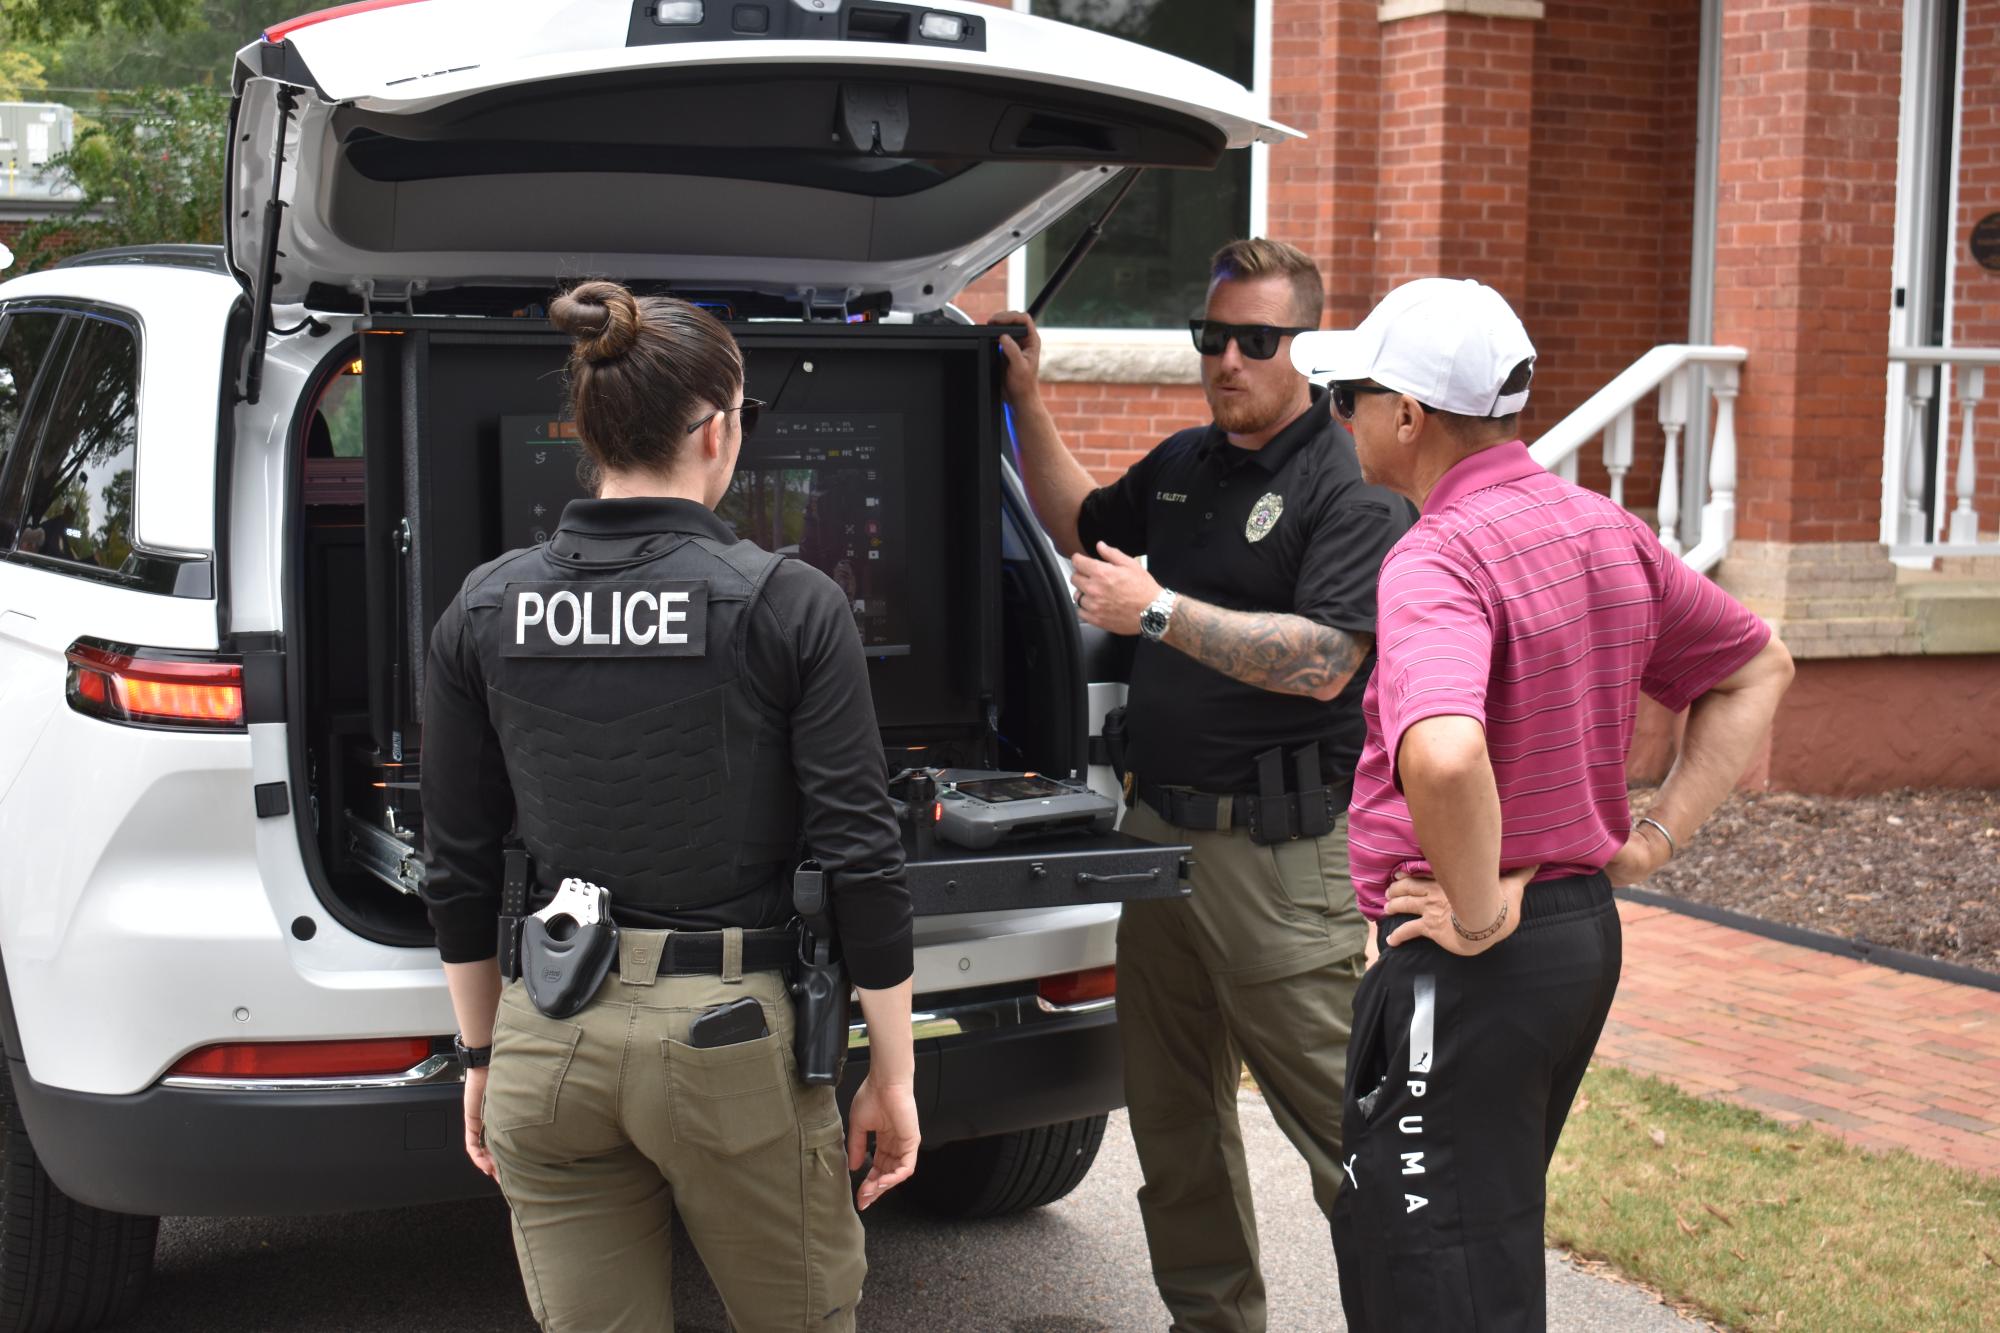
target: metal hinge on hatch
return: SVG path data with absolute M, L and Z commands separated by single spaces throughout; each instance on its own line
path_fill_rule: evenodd
M 363 328 L 372 321 L 377 311 L 377 303 L 399 303 L 405 316 L 415 316 L 414 298 L 427 290 L 428 283 L 421 279 L 412 280 L 402 287 L 398 295 L 379 290 L 377 281 L 372 278 L 356 278 L 349 281 L 349 290 L 361 297 Z
M 823 296 L 816 287 L 804 287 L 799 290 L 798 297 L 804 319 L 809 323 L 848 323 L 850 315 L 850 302 L 855 293 L 845 290 L 833 296 Z

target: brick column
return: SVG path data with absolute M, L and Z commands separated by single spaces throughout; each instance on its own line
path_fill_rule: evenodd
M 1441 275 L 1478 278 L 1521 307 L 1528 292 L 1528 229 L 1535 34 L 1544 6 L 1531 0 L 1386 0 L 1377 11 L 1382 24 L 1379 218 L 1375 284 L 1380 292 L 1412 278 Z
M 1992 604 L 1976 596 L 1936 597 L 1937 586 L 1899 579 L 1879 539 L 1901 88 L 1903 0 L 1731 0 L 1724 17 L 1715 338 L 1749 349 L 1738 402 L 1739 454 L 1736 537 L 1718 579 L 1776 625 L 1801 667 L 1773 728 L 1767 780 L 1778 787 L 1826 791 L 1993 781 L 2000 765 L 2000 720 L 1971 682 L 1994 679 Z
M 1277 146 L 1269 154 L 1267 235 L 1300 247 L 1318 262 L 1327 288 L 1327 327 L 1350 327 L 1365 315 L 1379 295 L 1374 279 L 1381 26 L 1377 0 L 1273 0 L 1271 118 L 1304 132 L 1306 139 Z
M 1739 453 L 1736 540 L 1719 574 L 1725 585 L 1774 622 L 1799 657 L 1862 657 L 1922 651 L 1878 536 L 1896 192 L 1903 0 L 1739 0 L 1725 9 L 1716 270 L 1716 341 L 1749 349 L 1738 405 Z
M 1737 536 L 1749 543 L 1873 543 L 1878 536 L 1897 165 L 1903 0 L 1733 0 L 1724 11 L 1715 339 L 1749 348 L 1737 413 L 1740 440 Z

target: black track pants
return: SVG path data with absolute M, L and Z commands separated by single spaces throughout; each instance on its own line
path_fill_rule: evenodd
M 1541 1330 L 1547 1324 L 1543 1234 L 1546 1168 L 1612 1002 L 1621 967 L 1621 929 L 1608 881 L 1601 875 L 1533 884 L 1526 892 L 1521 924 L 1509 939 L 1478 957 L 1460 958 L 1423 939 L 1387 949 L 1357 993 L 1344 1100 L 1345 1178 L 1333 1211 L 1332 1228 L 1345 1315 L 1353 1333 Z M 1407 918 L 1384 918 L 1381 939 Z

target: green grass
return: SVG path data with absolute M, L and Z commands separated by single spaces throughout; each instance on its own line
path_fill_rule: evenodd
M 1744 1330 L 1917 1331 L 2000 1329 L 2000 1182 L 1905 1154 L 1870 1155 L 1813 1128 L 1788 1129 L 1747 1110 L 1690 1096 L 1660 1081 L 1597 1065 L 1586 1079 L 1549 1174 L 1547 1237 L 1551 1244 L 1609 1264 L 1699 1314 Z

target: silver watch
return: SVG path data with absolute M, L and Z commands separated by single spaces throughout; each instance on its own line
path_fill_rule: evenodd
M 1150 641 L 1159 642 L 1167 631 L 1178 596 L 1175 592 L 1163 589 L 1141 614 L 1139 620 L 1141 634 Z

